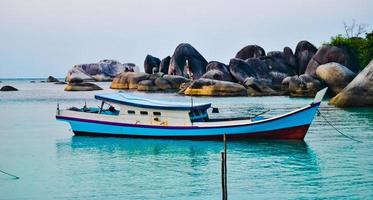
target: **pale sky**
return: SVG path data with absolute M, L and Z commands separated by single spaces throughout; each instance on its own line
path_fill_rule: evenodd
M 175 48 L 179 43 L 186 42 L 192 44 L 208 61 L 215 60 L 226 63 L 243 47 L 249 44 L 256 44 L 262 46 L 266 51 L 281 50 L 285 46 L 289 46 L 294 50 L 298 41 L 305 39 L 318 46 L 329 40 L 331 36 L 344 32 L 343 21 L 351 22 L 353 18 L 359 23 L 369 24 L 368 30 L 373 29 L 373 0 L 285 0 L 281 1 L 259 0 L 232 0 L 228 1 L 216 0 L 128 0 L 0 0 L 0 78 L 29 77 L 46 77 L 50 75 L 58 77 L 64 77 L 69 69 L 75 64 L 96 62 L 103 59 L 115 59 L 121 62 L 135 62 L 143 71 L 143 61 L 147 54 L 162 58 L 172 54 Z

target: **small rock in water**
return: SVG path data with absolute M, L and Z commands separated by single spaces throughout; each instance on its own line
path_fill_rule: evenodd
M 35 81 L 30 81 L 30 83 L 35 83 Z
M 52 76 L 50 76 L 47 78 L 47 82 L 58 82 L 60 81 L 56 78 Z
M 7 86 L 3 86 L 0 90 L 1 91 L 18 91 L 18 89 L 12 86 L 6 85 Z

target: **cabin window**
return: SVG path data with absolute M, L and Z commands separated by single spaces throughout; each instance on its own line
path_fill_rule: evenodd
M 128 114 L 135 114 L 135 111 L 131 110 L 128 110 Z
M 140 114 L 143 115 L 148 115 L 148 112 L 146 111 L 140 111 Z
M 153 112 L 153 115 L 156 116 L 161 116 L 161 112 Z
M 199 122 L 208 120 L 208 116 L 206 110 L 191 110 L 193 111 L 189 112 L 189 115 L 192 122 Z

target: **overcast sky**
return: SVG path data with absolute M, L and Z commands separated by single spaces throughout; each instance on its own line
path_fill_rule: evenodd
M 103 59 L 114 59 L 124 62 L 135 62 L 143 71 L 143 63 L 146 53 L 161 58 L 172 54 L 176 46 L 183 41 L 192 44 L 208 61 L 215 60 L 226 63 L 244 46 L 250 44 L 257 44 L 263 47 L 266 51 L 281 50 L 285 45 L 294 49 L 298 41 L 305 39 L 318 46 L 329 40 L 331 36 L 344 32 L 342 21 L 351 22 L 352 18 L 361 23 L 369 24 L 369 30 L 373 29 L 373 0 L 367 0 L 293 0 L 274 1 L 264 0 L 232 0 L 228 1 L 210 0 L 102 0 L 0 0 L 0 78 L 19 77 L 45 77 L 52 75 L 59 77 L 65 77 L 66 73 L 74 64 L 91 63 Z

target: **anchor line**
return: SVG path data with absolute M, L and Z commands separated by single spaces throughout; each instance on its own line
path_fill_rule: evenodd
M 330 121 L 326 119 L 327 118 L 323 116 L 319 110 L 318 108 L 317 110 L 318 114 L 333 128 L 339 133 L 343 136 L 347 138 L 356 142 L 363 143 L 363 141 L 358 140 L 352 137 L 345 134 L 333 125 Z
M 1 173 L 2 171 L 2 173 L 12 177 L 15 179 L 19 179 L 20 177 L 14 175 L 6 172 L 2 170 L 0 170 Z

